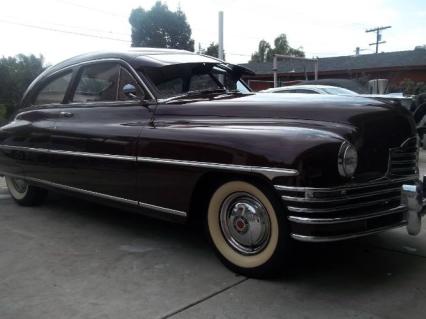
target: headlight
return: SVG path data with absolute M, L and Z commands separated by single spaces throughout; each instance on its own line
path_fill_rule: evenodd
M 344 177 L 352 177 L 354 174 L 357 167 L 358 161 L 358 154 L 356 148 L 348 142 L 344 142 L 341 146 L 339 151 L 338 158 L 338 170 L 340 175 Z

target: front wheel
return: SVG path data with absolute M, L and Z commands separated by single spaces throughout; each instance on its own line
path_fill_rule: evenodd
M 42 189 L 38 187 L 30 185 L 23 179 L 10 177 L 6 176 L 5 178 L 8 189 L 10 194 L 15 201 L 19 204 L 23 206 L 34 206 L 42 204 L 47 195 L 47 190 Z
M 267 190 L 262 190 L 253 184 L 243 181 L 232 181 L 224 184 L 215 191 L 211 198 L 208 209 L 207 218 L 208 234 L 222 262 L 229 268 L 234 271 L 250 277 L 264 277 L 273 275 L 280 271 L 290 256 L 292 242 L 289 236 L 288 224 L 280 210 L 280 206 Z

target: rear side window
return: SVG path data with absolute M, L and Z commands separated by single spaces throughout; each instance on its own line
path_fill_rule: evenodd
M 34 102 L 35 105 L 54 104 L 62 103 L 67 89 L 72 77 L 72 73 L 71 71 L 61 76 L 57 77 L 44 86 L 42 90 L 38 94 Z
M 79 80 L 73 97 L 72 102 L 82 103 L 100 101 L 115 101 L 117 96 L 118 88 L 120 66 L 118 64 L 108 63 L 101 64 L 97 64 L 84 67 Z
M 317 92 L 312 90 L 304 89 L 296 89 L 295 92 L 296 93 L 312 94 L 320 94 Z

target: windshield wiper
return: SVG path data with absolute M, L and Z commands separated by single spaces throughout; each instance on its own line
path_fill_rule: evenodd
M 167 99 L 163 102 L 171 102 L 177 100 L 183 99 L 200 98 L 207 98 L 211 96 L 212 95 L 222 94 L 226 94 L 230 93 L 232 94 L 236 92 L 232 91 L 229 91 L 225 89 L 221 88 L 217 88 L 219 89 L 211 89 L 199 90 L 189 91 L 181 95 L 175 96 Z

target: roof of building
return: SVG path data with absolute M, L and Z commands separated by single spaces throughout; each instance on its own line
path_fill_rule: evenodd
M 406 51 L 388 52 L 376 54 L 367 54 L 348 56 L 344 56 L 319 58 L 319 72 L 345 71 L 350 70 L 380 69 L 384 68 L 403 67 L 417 67 L 419 66 L 426 67 L 426 49 L 414 49 L 416 50 Z M 278 61 L 278 73 L 294 73 L 313 72 L 314 68 L 313 63 L 297 60 Z M 258 74 L 272 74 L 272 62 L 265 62 L 261 63 L 252 63 L 240 64 L 243 66 L 250 69 Z

